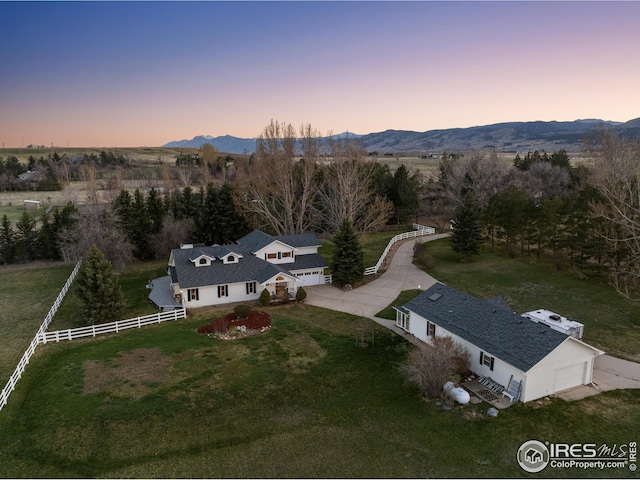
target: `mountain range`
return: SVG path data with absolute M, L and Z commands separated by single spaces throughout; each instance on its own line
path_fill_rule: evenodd
M 579 151 L 584 140 L 594 133 L 597 128 L 612 129 L 622 136 L 635 137 L 640 135 L 640 118 L 626 122 L 606 121 L 598 119 L 587 119 L 564 122 L 550 121 L 510 122 L 464 128 L 456 128 L 421 132 L 398 130 L 391 130 L 363 135 L 347 133 L 338 135 L 334 137 L 357 137 L 369 152 L 414 154 L 437 153 L 445 150 L 450 152 L 483 151 L 526 152 L 535 150 L 552 152 L 564 149 L 570 152 Z M 190 140 L 171 141 L 163 146 L 168 147 L 198 148 L 206 143 L 210 143 L 221 152 L 238 154 L 254 152 L 257 138 L 240 138 L 227 135 L 215 137 L 208 135 L 199 135 Z

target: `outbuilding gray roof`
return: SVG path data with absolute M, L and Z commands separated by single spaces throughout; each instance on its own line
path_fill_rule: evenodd
M 437 283 L 409 302 L 404 307 L 457 336 L 471 343 L 477 347 L 524 372 L 528 371 L 562 343 L 569 338 L 565 335 L 541 324 L 524 319 L 501 305 L 486 300 L 482 300 L 439 283 Z

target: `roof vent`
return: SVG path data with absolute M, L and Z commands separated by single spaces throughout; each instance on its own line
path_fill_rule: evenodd
M 559 321 L 561 320 L 561 317 L 560 316 L 556 314 L 549 315 L 550 320 Z
M 429 301 L 430 300 L 434 302 L 438 300 L 438 299 L 442 297 L 443 296 L 439 293 L 434 293 L 429 297 Z

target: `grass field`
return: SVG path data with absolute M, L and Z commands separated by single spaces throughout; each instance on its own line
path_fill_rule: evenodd
M 2 347 L 0 351 L 0 384 L 2 388 L 13 372 L 21 357 L 35 335 L 73 269 L 73 265 L 63 265 L 47 266 L 43 265 L 35 267 L 14 266 L 0 267 L 0 336 Z
M 542 405 L 515 405 L 493 418 L 486 416 L 487 403 L 444 410 L 432 402 L 421 400 L 414 389 L 404 384 L 396 368 L 406 354 L 405 340 L 377 326 L 374 344 L 356 345 L 353 327 L 356 317 L 306 306 L 292 305 L 270 309 L 274 327 L 265 333 L 235 341 L 223 341 L 196 334 L 195 329 L 209 321 L 211 314 L 100 339 L 46 345 L 38 351 L 0 418 L 0 477 L 207 477 L 282 478 L 335 477 L 525 477 L 515 459 L 517 448 L 529 438 L 559 442 L 625 443 L 637 439 L 640 398 L 639 392 L 613 392 L 570 404 L 553 398 Z M 630 477 L 629 470 L 586 471 L 546 469 L 544 477 Z

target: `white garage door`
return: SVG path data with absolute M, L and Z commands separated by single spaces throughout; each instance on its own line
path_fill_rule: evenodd
M 307 272 L 296 274 L 296 275 L 299 280 L 298 286 L 306 286 L 317 285 L 322 284 L 324 280 L 321 272 L 315 271 L 313 272 Z
M 587 363 L 580 363 L 578 364 L 569 366 L 564 368 L 556 369 L 555 373 L 554 388 L 554 392 L 557 392 L 583 384 L 584 382 L 585 372 L 587 367 Z

